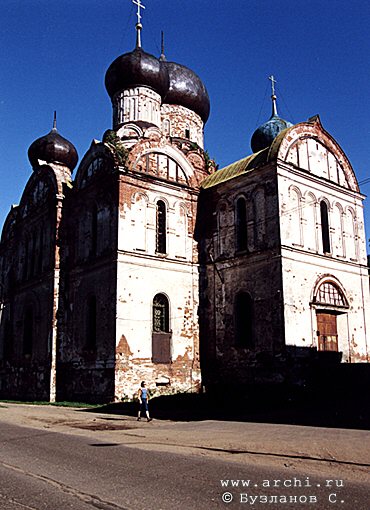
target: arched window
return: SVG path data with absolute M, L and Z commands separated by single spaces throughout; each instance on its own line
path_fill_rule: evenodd
M 340 289 L 333 283 L 328 281 L 321 284 L 317 291 L 314 299 L 316 303 L 323 305 L 327 305 L 337 307 L 344 307 L 348 306 L 346 299 Z
M 86 321 L 86 347 L 92 350 L 96 348 L 97 324 L 96 296 L 90 296 L 87 302 Z
M 159 200 L 157 203 L 156 216 L 156 253 L 166 253 L 166 207 L 163 201 Z
M 304 211 L 305 222 L 304 235 L 304 243 L 306 248 L 311 251 L 318 251 L 318 232 L 316 226 L 319 220 L 318 218 L 317 205 L 317 199 L 312 193 L 308 193 L 305 198 Z
M 30 277 L 33 277 L 35 272 L 35 263 L 37 255 L 36 250 L 37 252 L 37 241 L 36 232 L 34 231 L 32 235 L 31 245 L 30 262 Z
M 92 210 L 91 225 L 91 256 L 95 256 L 97 254 L 98 232 L 98 213 L 96 204 L 95 203 Z
M 23 323 L 23 354 L 26 356 L 31 356 L 33 348 L 34 326 L 34 321 L 33 310 L 32 306 L 28 306 L 25 310 L 24 318 Z
M 235 301 L 235 344 L 237 347 L 248 348 L 252 348 L 254 344 L 254 333 L 253 302 L 251 296 L 245 292 L 241 292 L 237 294 Z
M 27 280 L 29 271 L 29 259 L 31 248 L 31 241 L 28 237 L 25 241 L 24 255 L 23 266 L 23 280 Z
M 289 240 L 289 244 L 301 246 L 303 245 L 302 238 L 302 216 L 301 195 L 299 190 L 292 186 L 289 189 L 289 197 L 290 203 L 289 210 L 287 211 L 289 220 L 288 227 L 287 236 Z
M 166 296 L 162 294 L 157 294 L 153 300 L 153 332 L 169 332 L 169 304 L 168 300 Z
M 37 264 L 38 267 L 37 268 L 38 273 L 41 274 L 43 270 L 43 266 L 44 240 L 44 228 L 45 227 L 41 226 L 39 236 L 39 250 Z
M 321 201 L 320 204 L 321 225 L 322 237 L 322 242 L 323 252 L 325 253 L 329 253 L 331 252 L 330 245 L 329 222 L 328 213 L 328 207 L 325 201 Z
M 11 359 L 13 352 L 13 338 L 12 325 L 10 320 L 6 318 L 4 329 L 4 347 L 3 356 L 5 360 L 7 360 Z
M 163 126 L 163 130 L 166 135 L 170 135 L 170 120 L 166 119 L 165 121 L 164 119 Z
M 338 316 L 344 312 L 347 307 L 348 310 L 348 303 L 343 292 L 335 282 L 325 281 L 317 288 L 313 297 L 313 302 L 316 309 L 318 348 L 319 351 L 338 351 L 338 333 L 337 320 Z
M 171 363 L 171 334 L 169 324 L 169 303 L 167 297 L 162 294 L 157 294 L 153 300 L 153 319 L 152 326 L 153 330 L 152 335 L 152 359 L 153 363 Z
M 247 249 L 247 226 L 246 207 L 246 203 L 245 199 L 241 197 L 237 200 L 236 207 L 236 247 L 237 251 L 242 251 Z

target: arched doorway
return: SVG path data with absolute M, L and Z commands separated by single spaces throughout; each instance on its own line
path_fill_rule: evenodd
M 340 288 L 339 284 L 332 280 L 326 279 L 318 284 L 314 293 L 312 304 L 316 310 L 317 334 L 317 346 L 319 351 L 338 351 L 338 316 L 346 312 L 348 308 L 348 303 L 344 294 L 344 291 Z

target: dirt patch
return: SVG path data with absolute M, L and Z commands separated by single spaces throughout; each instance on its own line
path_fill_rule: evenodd
M 128 430 L 138 428 L 134 426 L 129 424 L 100 423 L 71 423 L 68 425 L 72 428 L 95 431 L 105 431 L 124 430 Z

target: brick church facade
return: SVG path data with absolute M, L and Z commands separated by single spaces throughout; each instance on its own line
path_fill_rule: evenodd
M 13 206 L 4 224 L 0 246 L 0 394 L 2 398 L 57 400 L 105 401 L 131 399 L 144 378 L 157 393 L 194 392 L 222 381 L 246 384 L 260 381 L 281 382 L 287 377 L 288 356 L 298 359 L 323 351 L 335 352 L 343 362 L 368 362 L 368 312 L 370 303 L 363 215 L 363 201 L 353 169 L 341 148 L 322 126 L 318 116 L 293 126 L 277 116 L 276 95 L 272 96 L 273 115 L 252 137 L 253 154 L 218 171 L 204 150 L 203 130 L 211 109 L 208 94 L 200 78 L 186 66 L 147 54 L 141 47 L 141 26 L 138 22 L 136 49 L 118 57 L 107 70 L 105 84 L 112 102 L 113 124 L 101 141 L 94 140 L 72 177 L 79 158 L 73 145 L 59 134 L 55 123 L 50 133 L 36 140 L 28 149 L 32 172 L 18 206 Z

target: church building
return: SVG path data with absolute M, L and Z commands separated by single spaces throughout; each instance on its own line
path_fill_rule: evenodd
M 142 49 L 139 0 L 135 49 L 116 58 L 106 72 L 105 85 L 112 104 L 112 128 L 106 131 L 102 141 L 94 140 L 72 176 L 79 159 L 74 145 L 59 134 L 55 118 L 52 130 L 31 144 L 28 153 L 32 171 L 18 206 L 12 206 L 4 225 L 0 245 L 0 397 L 18 399 L 105 401 L 131 399 L 143 379 L 155 393 L 197 392 L 223 381 L 247 384 L 284 381 L 294 360 L 329 351 L 341 362 L 368 362 L 368 312 L 370 303 L 363 212 L 363 201 L 353 169 L 342 149 L 323 127 L 318 116 L 293 126 L 278 116 L 275 91 L 272 95 L 272 117 L 252 135 L 252 154 L 218 171 L 204 148 L 203 130 L 210 113 L 210 100 L 202 80 L 186 66 L 166 60 L 163 49 L 159 59 Z
M 202 182 L 198 206 L 199 219 L 195 235 L 199 244 L 200 278 L 200 333 L 202 352 L 203 382 L 206 386 L 236 382 L 245 384 L 299 382 L 304 377 L 303 368 L 313 368 L 318 361 L 352 363 L 369 361 L 369 285 L 363 212 L 363 199 L 355 174 L 347 157 L 332 136 L 323 127 L 318 115 L 294 126 L 279 117 L 273 85 L 271 118 L 256 130 L 251 139 L 252 154 L 214 173 Z

